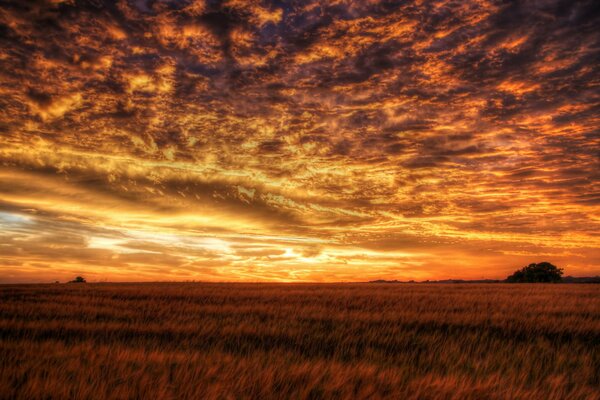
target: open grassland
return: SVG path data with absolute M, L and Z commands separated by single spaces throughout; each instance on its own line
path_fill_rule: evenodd
M 391 284 L 226 284 L 158 283 L 154 284 L 85 284 L 0 286 L 0 397 L 4 399 L 89 398 L 207 399 L 334 398 L 471 399 L 490 398 L 549 399 L 600 399 L 600 285 L 547 285 L 473 284 L 461 285 Z

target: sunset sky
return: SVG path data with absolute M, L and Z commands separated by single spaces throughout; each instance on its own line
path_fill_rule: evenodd
M 315 1 L 201 0 L 177 1 L 127 0 L 116 1 L 16 0 L 0 4 L 0 283 L 64 281 L 80 274 L 93 281 L 203 280 L 210 281 L 359 281 L 382 279 L 502 278 L 530 262 L 549 261 L 575 276 L 600 275 L 600 1 Z

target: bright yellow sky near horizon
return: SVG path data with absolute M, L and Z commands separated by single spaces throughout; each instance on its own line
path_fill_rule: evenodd
M 340 281 L 504 278 L 514 270 L 532 262 L 549 261 L 575 276 L 600 275 L 600 74 L 597 65 L 600 48 L 592 2 L 517 2 L 509 5 L 490 1 L 289 1 L 105 1 L 83 6 L 67 0 L 0 4 L 0 283 L 65 281 L 81 274 L 91 281 Z

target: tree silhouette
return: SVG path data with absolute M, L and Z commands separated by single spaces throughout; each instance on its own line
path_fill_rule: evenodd
M 78 276 L 73 280 L 68 283 L 86 283 L 86 282 L 85 278 L 81 277 L 82 276 Z
M 562 279 L 563 269 L 559 268 L 548 262 L 542 262 L 538 263 L 533 263 L 516 271 L 511 275 L 507 277 L 506 281 L 512 283 L 526 283 L 549 282 L 560 282 Z

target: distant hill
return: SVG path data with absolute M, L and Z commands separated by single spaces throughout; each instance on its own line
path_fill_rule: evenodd
M 490 279 L 472 280 L 452 279 L 438 280 L 412 281 L 388 280 L 381 280 L 374 280 L 367 283 L 384 283 L 388 284 L 413 283 L 428 283 L 451 284 L 459 284 L 463 283 L 467 284 L 470 283 L 474 284 L 489 283 L 505 283 L 507 280 L 496 280 Z M 590 277 L 578 277 L 568 276 L 564 277 L 560 283 L 593 283 L 600 284 L 600 276 Z
M 388 280 L 375 280 L 367 282 L 369 283 L 391 283 L 389 284 L 398 283 L 501 283 L 505 281 L 499 280 L 486 279 L 478 280 L 472 280 L 450 279 L 444 280 L 434 280 L 416 281 L 412 280 L 410 281 Z
M 578 277 L 568 276 L 562 278 L 562 282 L 565 283 L 600 283 L 600 276 L 590 277 Z

